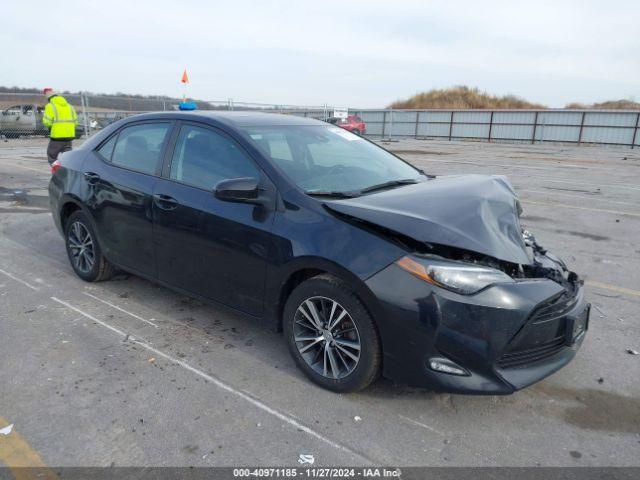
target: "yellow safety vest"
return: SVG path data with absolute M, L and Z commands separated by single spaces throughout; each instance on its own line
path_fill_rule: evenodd
M 69 104 L 65 98 L 59 95 L 55 95 L 50 98 L 48 103 L 45 108 L 43 118 L 43 124 L 46 128 L 50 128 L 50 138 L 57 140 L 71 140 L 75 138 L 76 134 L 76 126 L 78 123 L 77 114 L 73 106 Z

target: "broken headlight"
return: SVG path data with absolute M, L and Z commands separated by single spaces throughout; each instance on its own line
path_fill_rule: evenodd
M 514 283 L 513 279 L 502 271 L 487 267 L 459 263 L 434 261 L 410 256 L 406 256 L 396 262 L 396 265 L 415 276 L 431 284 L 462 294 L 468 295 L 476 293 L 490 285 L 497 283 Z

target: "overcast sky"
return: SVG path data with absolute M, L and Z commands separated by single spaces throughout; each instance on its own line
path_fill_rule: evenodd
M 187 94 L 198 99 L 317 105 L 380 107 L 423 90 L 464 84 L 497 94 L 512 93 L 549 106 L 564 106 L 568 101 L 590 102 L 624 98 L 640 99 L 640 1 L 407 1 L 393 0 L 203 1 L 127 0 L 54 2 L 3 0 L 0 22 L 0 86 L 51 86 L 61 90 L 181 95 L 180 75 L 186 66 L 191 79 Z

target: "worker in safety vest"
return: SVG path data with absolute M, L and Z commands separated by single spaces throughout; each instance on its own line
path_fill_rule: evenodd
M 61 152 L 71 150 L 72 146 L 72 142 L 76 136 L 76 127 L 78 123 L 77 114 L 73 106 L 69 104 L 65 98 L 58 94 L 51 88 L 45 88 L 43 93 L 47 97 L 48 101 L 44 111 L 43 120 L 43 124 L 49 131 L 50 140 L 47 150 L 47 155 L 49 164 L 53 163 Z

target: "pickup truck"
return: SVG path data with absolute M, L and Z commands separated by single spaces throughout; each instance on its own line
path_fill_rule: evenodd
M 0 114 L 0 135 L 9 138 L 17 138 L 21 136 L 48 136 L 48 131 L 42 123 L 42 119 L 44 111 L 44 107 L 36 104 L 22 104 L 12 106 L 4 110 Z M 78 124 L 76 128 L 76 138 L 80 138 L 85 132 L 84 120 L 79 112 L 78 117 Z M 90 118 L 92 128 L 96 128 L 97 124 L 93 127 L 94 120 Z

